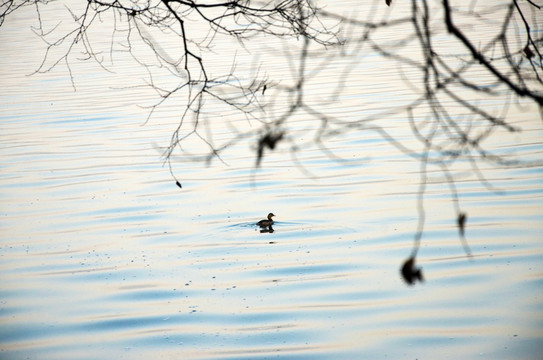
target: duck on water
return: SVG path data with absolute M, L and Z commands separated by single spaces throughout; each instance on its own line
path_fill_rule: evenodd
M 269 213 L 267 217 L 267 219 L 264 219 L 257 222 L 257 225 L 261 227 L 269 227 L 274 224 L 274 221 L 272 219 L 272 217 L 276 216 L 273 213 Z

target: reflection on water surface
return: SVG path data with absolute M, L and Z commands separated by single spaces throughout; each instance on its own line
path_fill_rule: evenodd
M 490 164 L 482 170 L 495 192 L 469 175 L 468 165 L 456 182 L 464 210 L 469 214 L 465 232 L 474 256 L 468 261 L 461 245 L 446 180 L 440 171 L 429 171 L 426 208 L 427 222 L 416 264 L 423 267 L 426 283 L 407 288 L 399 275 L 400 265 L 410 253 L 417 220 L 416 197 L 419 178 L 417 161 L 395 150 L 377 134 L 352 132 L 327 144 L 343 161 L 323 156 L 321 149 L 309 148 L 299 153 L 295 162 L 285 148 L 266 154 L 261 170 L 255 171 L 254 143 L 239 143 L 223 156 L 227 166 L 215 161 L 211 167 L 176 156 L 175 172 L 182 175 L 182 190 L 171 178 L 156 148 L 168 144 L 174 120 L 166 116 L 143 125 L 147 113 L 133 105 L 140 99 L 153 96 L 140 89 L 119 90 L 118 84 L 93 68 L 83 69 L 77 93 L 57 73 L 28 77 L 37 64 L 17 54 L 31 51 L 32 42 L 9 30 L 27 22 L 24 16 L 0 30 L 2 54 L 2 84 L 0 215 L 0 349 L 2 358 L 71 359 L 100 358 L 312 358 L 433 359 L 438 358 L 537 359 L 542 350 L 541 333 L 543 261 L 543 169 L 538 167 L 508 169 Z M 541 127 L 534 108 L 518 112 L 518 122 L 531 129 L 517 136 L 521 145 L 503 142 L 503 150 L 534 158 L 542 156 Z M 368 83 L 351 101 L 374 101 L 375 88 Z M 255 223 L 272 210 L 276 215 L 273 227 L 260 228 Z M 410 131 L 399 119 L 388 126 L 409 141 Z M 231 128 L 217 128 L 218 135 L 228 139 Z M 301 137 L 305 125 L 299 121 Z

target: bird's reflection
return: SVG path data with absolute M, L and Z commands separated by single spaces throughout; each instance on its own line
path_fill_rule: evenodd
M 261 225 L 260 232 L 261 233 L 273 233 L 274 231 L 273 227 L 271 226 L 273 225 L 269 225 L 269 226 L 262 227 Z

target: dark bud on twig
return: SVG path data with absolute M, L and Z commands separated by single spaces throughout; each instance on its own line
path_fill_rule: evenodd
M 176 181 L 176 185 L 180 188 L 182 188 L 182 186 L 180 182 L 178 181 Z
M 267 87 L 266 83 L 263 87 L 262 91 L 262 95 L 264 95 L 265 92 L 267 88 Z
M 404 263 L 401 269 L 401 273 L 404 280 L 408 285 L 414 285 L 415 281 L 423 282 L 424 280 L 422 273 L 422 269 L 415 267 L 415 257 L 409 257 Z
M 465 251 L 468 258 L 471 258 L 472 254 L 471 250 L 467 241 L 465 237 L 465 227 L 467 219 L 467 214 L 465 213 L 459 213 L 457 220 L 458 227 L 459 229 L 460 239 L 464 248 L 464 252 Z
M 467 218 L 467 214 L 465 213 L 460 213 L 458 216 L 457 222 L 459 229 L 460 234 L 463 238 L 465 234 L 465 225 Z
M 385 1 L 388 7 L 389 5 L 390 7 L 390 5 L 392 1 L 393 0 L 385 0 Z
M 257 159 L 257 165 L 258 167 L 260 163 L 263 156 L 264 150 L 267 146 L 272 151 L 275 147 L 277 142 L 278 142 L 282 139 L 284 134 L 283 132 L 278 132 L 280 133 L 268 133 L 261 138 L 260 138 L 258 142 Z
M 526 46 L 523 51 L 524 51 L 524 53 L 528 59 L 532 59 L 530 58 L 534 57 L 534 53 L 533 52 L 527 44 Z

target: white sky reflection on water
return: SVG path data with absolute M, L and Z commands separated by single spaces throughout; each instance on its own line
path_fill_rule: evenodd
M 426 206 L 427 224 L 419 254 L 427 281 L 410 289 L 403 285 L 397 267 L 410 252 L 416 225 L 416 194 L 419 178 L 419 163 L 397 151 L 373 132 L 353 132 L 328 142 L 329 149 L 346 160 L 347 165 L 328 159 L 313 146 L 297 154 L 307 173 L 296 166 L 286 146 L 266 155 L 262 169 L 255 172 L 253 143 L 241 142 L 223 155 L 227 165 L 215 160 L 210 168 L 177 155 L 174 169 L 185 187 L 178 189 L 161 161 L 160 147 L 167 146 L 177 119 L 170 106 L 144 125 L 147 111 L 136 106 L 154 102 L 153 92 L 127 85 L 142 83 L 135 66 L 115 66 L 116 74 L 106 73 L 91 63 L 74 63 L 76 93 L 65 71 L 26 77 L 38 67 L 44 50 L 28 29 L 33 12 L 21 12 L 0 28 L 0 105 L 2 109 L 0 120 L 0 358 L 75 359 L 98 358 L 286 358 L 459 359 L 537 359 L 541 351 L 543 252 L 543 169 L 539 167 L 505 169 L 489 164 L 482 170 L 491 185 L 506 192 L 502 196 L 487 190 L 459 164 L 457 185 L 463 209 L 468 213 L 467 237 L 475 258 L 468 262 L 459 241 L 450 196 L 443 174 L 430 167 Z M 359 108 L 377 109 L 388 104 L 385 95 L 409 96 L 395 72 L 369 66 L 375 78 L 365 77 L 344 95 L 336 116 L 357 118 Z M 541 159 L 543 134 L 536 108 L 513 108 L 515 123 L 525 129 L 520 135 L 496 137 L 500 151 L 516 153 L 530 159 Z M 231 136 L 232 126 L 248 126 L 247 120 L 234 118 L 214 127 L 216 143 Z M 251 225 L 271 211 L 277 215 L 274 234 L 261 234 Z M 387 128 L 409 143 L 411 132 L 400 115 L 387 120 Z M 328 74 L 309 84 L 317 103 Z M 300 119 L 295 136 L 303 137 L 308 124 Z

